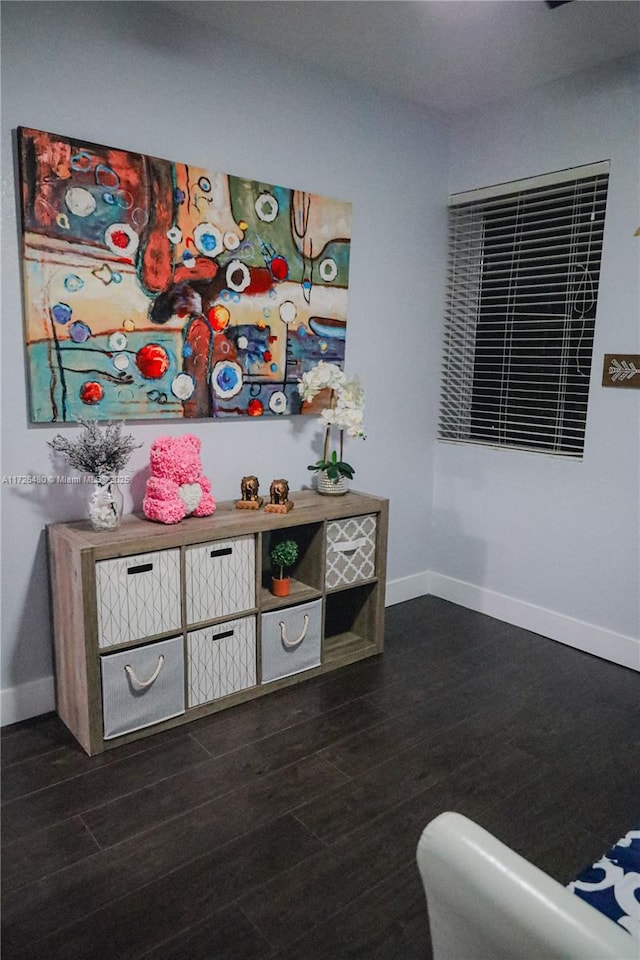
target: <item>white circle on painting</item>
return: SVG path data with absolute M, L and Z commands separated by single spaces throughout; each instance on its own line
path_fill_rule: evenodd
M 179 243 L 182 239 L 182 232 L 180 228 L 175 225 L 168 230 L 166 235 L 170 242 L 174 244 Z
M 117 351 L 121 351 L 125 349 L 127 345 L 127 338 L 125 334 L 121 332 L 114 332 L 109 338 L 109 346 L 111 350 Z
M 287 399 L 285 393 L 282 391 L 276 391 L 271 396 L 269 400 L 269 407 L 272 412 L 276 414 L 284 414 L 287 408 Z
M 216 396 L 222 399 L 229 399 L 233 397 L 242 390 L 243 382 L 243 374 L 242 369 L 239 364 L 234 361 L 228 360 L 224 360 L 216 363 L 211 375 L 211 382 L 213 390 Z
M 258 197 L 255 203 L 255 211 L 260 220 L 264 222 L 270 222 L 274 221 L 278 214 L 279 210 L 278 201 L 272 194 L 265 192 Z
M 224 245 L 226 249 L 232 251 L 237 249 L 240 245 L 240 238 L 235 232 L 231 231 L 227 231 L 224 235 L 223 240 Z
M 113 363 L 115 368 L 120 371 L 126 370 L 129 366 L 130 362 L 129 356 L 125 353 L 118 353 L 113 359 Z
M 297 308 L 294 302 L 289 300 L 287 300 L 282 302 L 279 308 L 279 314 L 281 319 L 284 323 L 288 324 L 294 321 L 297 315 Z
M 228 265 L 226 269 L 226 282 L 229 289 L 239 293 L 244 291 L 250 285 L 250 272 L 247 266 L 241 260 L 233 260 Z
M 137 250 L 139 243 L 139 237 L 127 223 L 113 223 L 105 231 L 105 240 L 107 245 L 111 251 L 119 255 L 130 256 Z
M 85 188 L 77 187 L 70 187 L 65 194 L 65 203 L 71 213 L 81 217 L 86 217 L 92 214 L 96 208 L 96 201 L 92 193 Z
M 184 401 L 189 399 L 192 395 L 195 389 L 195 384 L 193 378 L 189 375 L 185 373 L 181 373 L 176 376 L 172 382 L 171 389 L 174 395 L 180 400 Z
M 200 253 L 207 256 L 214 257 L 222 252 L 222 235 L 220 230 L 214 225 L 208 222 L 204 222 L 195 227 L 193 238 L 196 246 Z
M 242 350 L 246 350 L 248 346 L 248 341 L 247 337 L 243 335 L 243 336 L 238 337 L 237 344 L 238 348 Z
M 319 270 L 321 278 L 327 282 L 333 281 L 337 277 L 338 271 L 336 262 L 331 258 L 326 258 L 320 263 Z

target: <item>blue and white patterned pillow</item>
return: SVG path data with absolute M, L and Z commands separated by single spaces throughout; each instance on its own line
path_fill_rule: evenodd
M 568 885 L 568 889 L 616 922 L 633 936 L 640 940 L 640 827 L 630 831 L 599 861 L 581 873 L 577 879 Z

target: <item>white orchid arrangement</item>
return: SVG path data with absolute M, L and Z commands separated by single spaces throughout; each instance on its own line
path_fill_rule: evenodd
M 323 458 L 307 468 L 312 471 L 326 471 L 329 479 L 336 483 L 342 476 L 353 479 L 354 468 L 343 460 L 344 434 L 353 438 L 367 439 L 363 427 L 364 401 L 364 390 L 357 376 L 348 380 L 344 372 L 335 364 L 320 361 L 314 368 L 303 374 L 299 384 L 299 392 L 303 402 L 310 402 L 322 391 L 328 389 L 332 392 L 330 405 L 321 412 L 321 419 L 325 427 L 325 437 Z M 339 430 L 339 454 L 335 449 L 330 452 L 331 434 L 333 426 Z

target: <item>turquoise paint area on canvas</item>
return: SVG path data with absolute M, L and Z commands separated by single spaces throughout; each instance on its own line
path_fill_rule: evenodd
M 180 370 L 177 360 L 182 348 L 181 333 L 168 331 L 154 331 L 151 339 L 148 331 L 128 333 L 126 349 L 119 351 L 111 349 L 108 336 L 96 336 L 86 343 L 77 345 L 66 339 L 56 343 L 42 341 L 27 347 L 32 384 L 31 397 L 39 402 L 32 407 L 33 420 L 38 422 L 76 421 L 80 419 L 156 419 L 160 417 L 181 417 L 183 413 L 182 403 L 172 393 L 171 384 Z M 169 360 L 168 371 L 160 378 L 146 379 L 136 365 L 136 354 L 152 340 L 166 350 Z M 103 398 L 97 403 L 84 403 L 80 396 L 83 386 L 88 383 L 98 383 L 103 391 Z M 114 363 L 117 357 L 120 364 L 126 358 L 130 361 L 125 369 L 119 370 Z
M 329 258 L 335 262 L 337 270 L 336 279 L 327 285 L 331 286 L 347 288 L 349 279 L 350 246 L 350 242 L 330 241 L 322 252 L 319 261 Z M 314 282 L 318 280 L 317 274 L 319 270 L 319 263 L 314 265 L 314 271 L 313 276 Z

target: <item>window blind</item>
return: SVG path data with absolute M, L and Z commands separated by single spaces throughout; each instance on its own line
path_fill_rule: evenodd
M 609 170 L 608 161 L 532 179 L 452 196 L 449 211 L 448 285 L 439 433 L 440 439 L 494 444 L 580 457 L 583 453 Z

